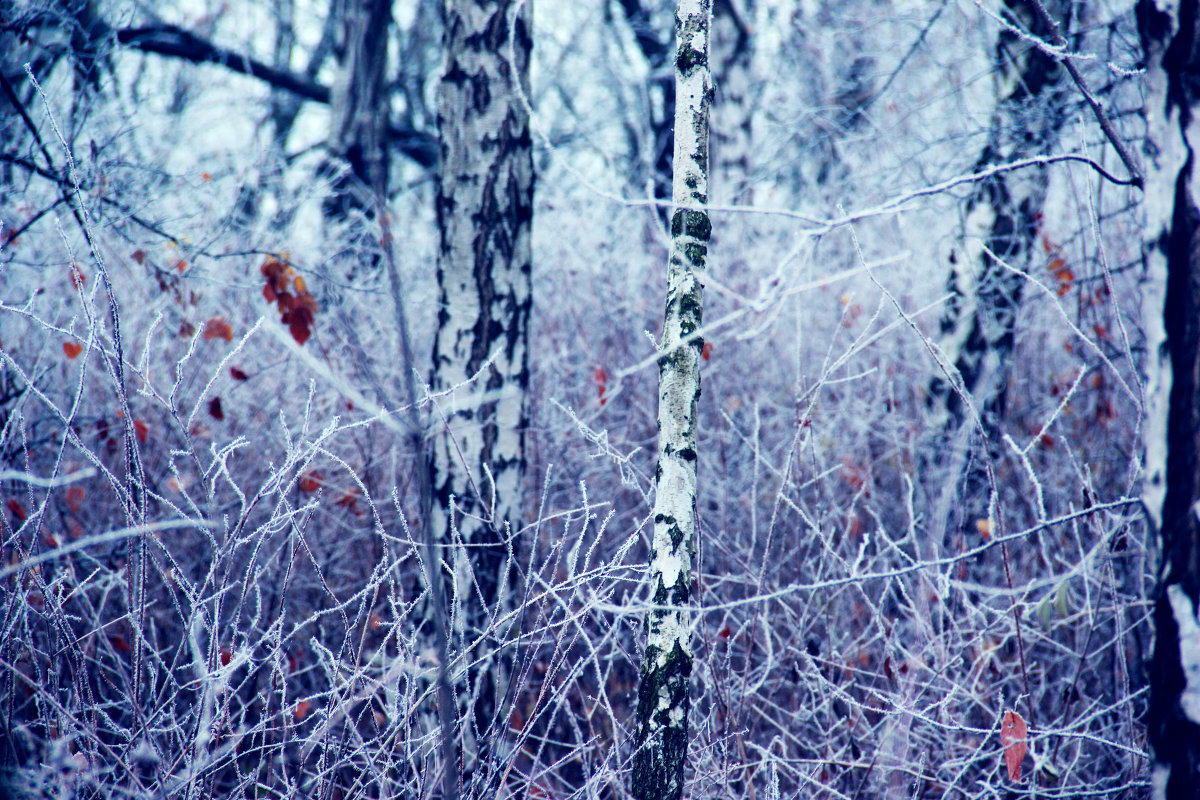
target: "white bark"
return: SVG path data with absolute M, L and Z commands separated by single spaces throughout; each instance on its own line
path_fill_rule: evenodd
M 655 605 L 646 620 L 647 643 L 639 690 L 632 788 L 639 800 L 664 800 L 681 797 L 686 750 L 689 680 L 692 663 L 690 596 L 692 555 L 694 551 L 697 487 L 697 409 L 700 392 L 700 355 L 704 342 L 694 334 L 701 325 L 702 291 L 697 275 L 704 270 L 711 227 L 707 213 L 709 113 L 712 90 L 708 61 L 711 0 L 680 0 L 676 21 L 676 73 L 672 236 L 668 270 L 667 299 L 659 362 L 659 428 L 653 536 L 649 580 Z
M 446 61 L 439 87 L 440 166 L 437 205 L 440 245 L 437 269 L 439 300 L 432 380 L 433 390 L 450 394 L 438 403 L 447 428 L 434 441 L 432 463 L 434 499 L 433 534 L 438 543 L 460 545 L 451 549 L 454 654 L 465 677 L 459 704 L 465 716 L 464 769 L 471 772 L 480 756 L 469 730 L 491 726 L 504 679 L 494 651 L 496 631 L 480 642 L 490 614 L 506 606 L 514 535 L 522 528 L 521 487 L 525 464 L 526 393 L 528 382 L 528 323 L 531 300 L 532 153 L 528 117 L 518 95 L 518 85 L 528 96 L 528 67 L 531 43 L 525 12 L 515 20 L 516 4 L 507 0 L 447 0 L 444 11 Z

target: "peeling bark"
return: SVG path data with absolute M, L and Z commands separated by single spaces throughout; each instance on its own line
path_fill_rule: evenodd
M 638 693 L 632 789 L 638 800 L 674 800 L 682 795 L 688 735 L 689 683 L 693 659 L 690 642 L 690 611 L 691 561 L 695 546 L 697 489 L 697 407 L 700 394 L 700 356 L 704 341 L 695 334 L 702 324 L 702 288 L 697 276 L 705 269 L 711 226 L 707 212 L 709 115 L 712 91 L 709 63 L 711 0 L 680 0 L 676 21 L 675 115 L 672 235 L 668 271 L 667 298 L 659 360 L 658 463 L 655 475 L 654 529 L 648 579 L 653 586 L 652 603 L 645 625 L 647 640 Z
M 1146 149 L 1145 236 L 1148 400 L 1147 404 L 1145 505 L 1159 529 L 1162 556 L 1152 615 L 1156 640 L 1150 666 L 1150 698 L 1147 723 L 1152 756 L 1153 797 L 1174 799 L 1195 797 L 1200 778 L 1200 623 L 1195 612 L 1200 602 L 1200 530 L 1196 510 L 1200 497 L 1200 202 L 1196 182 L 1196 151 L 1200 138 L 1194 115 L 1200 104 L 1200 88 L 1195 77 L 1200 71 L 1200 3 L 1194 0 L 1171 3 L 1142 0 L 1137 7 L 1139 28 L 1145 52 L 1147 143 Z
M 432 378 L 433 391 L 451 393 L 439 402 L 447 427 L 434 441 L 432 467 L 435 508 L 432 530 L 437 541 L 451 545 L 452 589 L 456 611 L 451 635 L 460 664 L 459 699 L 466 730 L 463 743 L 464 772 L 488 771 L 488 740 L 499 735 L 494 722 L 506 680 L 505 656 L 495 651 L 503 630 L 480 637 L 510 606 L 511 559 L 518 549 L 514 539 L 522 526 L 521 491 L 526 462 L 528 363 L 528 328 L 531 304 L 532 153 L 529 120 L 517 90 L 528 96 L 528 73 L 531 43 L 527 10 L 513 19 L 518 7 L 510 0 L 447 0 L 444 9 L 445 62 L 438 93 L 440 166 L 436 208 L 440 237 L 437 276 L 439 294 Z

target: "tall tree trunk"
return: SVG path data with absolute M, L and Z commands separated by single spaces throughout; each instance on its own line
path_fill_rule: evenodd
M 325 205 L 325 213 L 328 218 L 343 219 L 352 211 L 371 207 L 371 199 L 376 193 L 386 197 L 389 167 L 387 141 L 389 110 L 386 80 L 388 37 L 390 29 L 392 0 L 340 0 L 330 12 L 340 14 L 342 28 L 340 64 L 331 94 L 331 126 L 328 144 L 333 190 Z
M 1148 733 L 1152 754 L 1152 783 L 1154 798 L 1195 798 L 1200 784 L 1200 606 L 1200 530 L 1195 507 L 1200 498 L 1200 204 L 1196 182 L 1196 153 L 1200 138 L 1192 117 L 1200 105 L 1200 89 L 1193 78 L 1200 69 L 1200 5 L 1196 0 L 1169 3 L 1140 0 L 1137 10 L 1147 69 L 1145 110 L 1148 136 L 1145 197 L 1146 219 L 1145 239 L 1148 402 L 1146 429 L 1146 505 L 1161 534 L 1161 562 L 1153 609 L 1155 641 L 1151 664 Z
M 651 146 L 650 178 L 654 199 L 663 203 L 655 209 L 660 222 L 665 225 L 668 221 L 667 202 L 670 198 L 673 148 L 672 128 L 674 117 L 676 83 L 668 61 L 671 53 L 669 37 L 657 30 L 651 0 L 619 0 L 620 6 L 634 35 L 637 45 L 648 65 L 647 92 Z
M 518 17 L 514 0 L 446 0 L 444 8 L 445 63 L 438 94 L 440 165 L 436 207 L 440 238 L 437 271 L 439 299 L 432 377 L 433 391 L 452 393 L 440 402 L 447 428 L 433 443 L 434 538 L 449 546 L 455 613 L 452 635 L 461 672 L 457 682 L 463 726 L 463 768 L 468 775 L 487 772 L 487 744 L 506 679 L 505 656 L 496 652 L 505 631 L 488 630 L 511 606 L 509 587 L 516 535 L 522 526 L 521 488 L 526 462 L 526 396 L 528 385 L 528 327 L 531 303 L 531 243 L 533 175 L 529 118 L 517 91 L 527 94 L 531 41 L 527 7 Z M 486 785 L 486 773 L 476 783 Z
M 998 175 L 978 183 L 967 201 L 963 249 L 954 255 L 949 287 L 952 297 L 941 320 L 945 347 L 980 418 L 986 439 L 995 441 L 1006 409 L 1008 368 L 1014 345 L 1015 323 L 1025 279 L 1002 265 L 988 251 L 1014 267 L 1023 268 L 1034 247 L 1048 182 L 1045 169 L 1031 168 Z M 1061 101 L 1062 68 L 1041 50 L 1003 30 L 997 50 L 998 105 L 992 119 L 989 140 L 975 165 L 979 170 L 1049 150 L 1054 145 L 1064 118 Z M 932 395 L 945 404 L 947 429 L 956 429 L 969 418 L 962 398 L 939 379 L 932 387 Z M 1026 0 L 1005 0 L 1005 12 L 1014 25 L 1043 37 L 1049 34 Z M 1059 3 L 1049 3 L 1051 14 Z
M 645 622 L 647 640 L 638 693 L 632 790 L 638 800 L 674 800 L 681 797 L 688 737 L 689 681 L 693 660 L 690 642 L 690 613 L 691 561 L 695 546 L 697 490 L 697 410 L 700 391 L 700 356 L 704 342 L 696 334 L 702 323 L 702 289 L 698 276 L 705 268 L 711 225 L 707 212 L 709 115 L 712 91 L 709 64 L 711 0 L 680 0 L 676 19 L 675 98 L 673 206 L 666 306 L 659 361 L 658 460 L 655 481 L 654 526 L 649 575 L 653 605 Z

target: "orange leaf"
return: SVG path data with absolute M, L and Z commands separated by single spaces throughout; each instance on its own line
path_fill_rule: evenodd
M 215 396 L 208 402 L 208 413 L 214 418 L 219 421 L 224 420 L 224 415 L 221 402 L 219 396 Z
M 75 359 L 83 350 L 82 346 L 77 343 L 71 342 L 65 342 L 62 347 L 64 352 L 69 359 Z
M 66 494 L 66 498 L 68 505 L 72 512 L 78 513 L 81 509 L 83 500 L 85 496 L 85 490 L 77 486 L 72 486 L 67 489 Z
M 135 419 L 133 424 L 138 441 L 145 443 L 148 437 L 148 426 L 142 419 Z
M 185 272 L 188 266 L 188 261 L 181 259 L 175 263 L 175 269 L 181 273 Z
M 294 710 L 294 717 L 297 722 L 302 721 L 308 714 L 311 710 L 311 703 L 306 700 L 298 702 Z
M 214 317 L 206 321 L 202 335 L 204 339 L 211 339 L 222 338 L 228 341 L 232 341 L 233 334 L 230 324 L 226 321 L 224 317 Z
M 248 380 L 248 374 L 237 367 L 231 367 L 230 370 L 231 375 L 235 380 L 244 381 Z
M 1020 781 L 1022 772 L 1022 761 L 1028 749 L 1027 742 L 1028 733 L 1026 723 L 1016 711 L 1006 711 L 1003 717 L 1000 735 L 1001 743 L 1004 748 L 1004 758 L 1010 779 L 1015 782 Z

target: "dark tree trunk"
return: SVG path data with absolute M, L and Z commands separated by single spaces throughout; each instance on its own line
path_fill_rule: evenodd
M 1200 797 L 1200 621 L 1195 613 L 1200 600 L 1200 532 L 1196 510 L 1200 495 L 1200 208 L 1195 181 L 1196 148 L 1200 143 L 1192 118 L 1200 102 L 1200 2 L 1182 0 L 1173 13 L 1148 0 L 1138 4 L 1138 21 L 1146 58 L 1146 114 L 1149 140 L 1146 169 L 1147 365 L 1150 398 L 1146 428 L 1146 507 L 1158 524 L 1161 541 L 1161 561 L 1153 611 L 1155 642 L 1151 661 L 1148 736 L 1152 752 L 1152 782 L 1154 797 L 1176 799 Z

